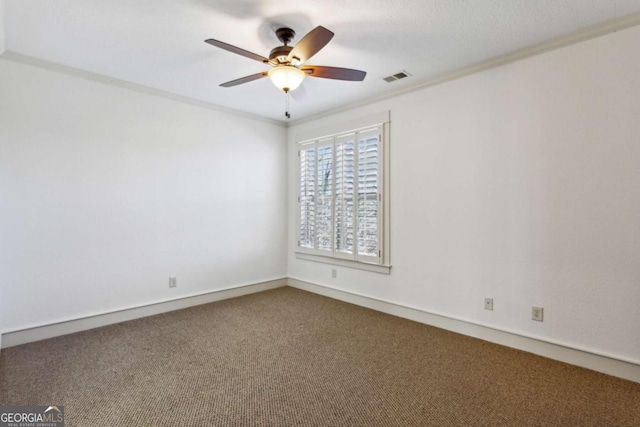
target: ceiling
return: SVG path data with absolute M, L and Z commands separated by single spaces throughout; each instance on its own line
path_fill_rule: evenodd
M 4 0 L 5 42 L 7 51 L 118 79 L 201 101 L 285 122 L 285 95 L 265 79 L 230 88 L 220 88 L 218 84 L 268 69 L 265 65 L 205 44 L 204 39 L 214 38 L 265 56 L 279 43 L 273 30 L 286 25 L 298 32 L 295 41 L 320 24 L 335 33 L 334 39 L 307 64 L 362 69 L 368 73 L 364 82 L 347 82 L 307 77 L 299 90 L 292 93 L 291 108 L 292 119 L 299 119 L 346 105 L 371 99 L 428 82 L 469 66 L 599 24 L 640 13 L 640 2 L 635 0 L 247 0 Z M 387 84 L 382 78 L 404 70 L 413 76 Z

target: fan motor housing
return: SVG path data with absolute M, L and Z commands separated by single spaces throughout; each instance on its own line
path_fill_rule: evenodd
M 280 63 L 286 63 L 289 54 L 293 48 L 290 46 L 280 46 L 271 50 L 269 57 L 270 60 L 276 60 Z

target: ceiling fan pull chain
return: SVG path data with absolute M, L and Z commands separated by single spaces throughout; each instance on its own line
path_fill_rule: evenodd
M 287 90 L 285 93 L 285 115 L 289 120 L 291 117 L 289 111 L 289 93 Z

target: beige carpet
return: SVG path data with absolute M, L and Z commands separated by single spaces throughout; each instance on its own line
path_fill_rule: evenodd
M 64 404 L 67 426 L 640 426 L 640 385 L 594 372 L 290 288 L 283 288 L 2 350 L 0 358 L 0 404 Z

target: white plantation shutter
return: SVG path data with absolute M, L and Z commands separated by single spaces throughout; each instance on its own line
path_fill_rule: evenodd
M 309 253 L 368 263 L 381 264 L 383 259 L 382 229 L 383 152 L 382 139 L 383 125 L 300 144 L 299 154 L 299 250 Z
M 332 241 L 333 205 L 333 140 L 323 140 L 317 150 L 318 163 L 316 179 L 316 208 L 317 228 L 316 232 L 317 240 L 317 244 L 316 248 L 323 251 L 333 251 L 333 245 Z
M 316 152 L 315 148 L 300 150 L 300 191 L 299 200 L 300 210 L 299 233 L 299 246 L 305 248 L 314 248 L 316 239 L 315 196 Z
M 355 134 L 353 133 L 348 135 L 344 135 L 336 138 L 336 178 L 335 201 L 335 246 L 336 256 L 342 258 L 353 259 L 355 238 L 354 205 L 355 175 Z
M 379 186 L 380 152 L 379 148 L 380 130 L 376 128 L 372 130 L 358 133 L 357 168 L 357 249 L 358 259 L 367 260 L 379 257 Z
M 299 238 L 298 247 L 331 256 L 333 249 L 333 184 L 334 178 L 333 139 L 331 138 L 304 145 L 299 152 L 299 180 L 300 190 L 298 198 L 299 202 Z

